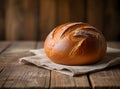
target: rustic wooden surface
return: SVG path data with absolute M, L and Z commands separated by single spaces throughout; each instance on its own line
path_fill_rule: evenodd
M 119 65 L 117 66 L 112 67 L 96 72 L 86 74 L 74 77 L 69 76 L 53 71 L 48 70 L 43 68 L 37 67 L 31 64 L 26 65 L 18 63 L 18 59 L 25 56 L 30 56 L 34 55 L 27 51 L 31 49 L 38 49 L 43 47 L 44 42 L 40 42 L 28 41 L 21 42 L 17 41 L 18 42 L 0 42 L 0 89 L 8 88 L 15 89 L 24 89 L 22 88 L 29 89 L 34 89 L 32 88 L 39 89 L 92 89 L 101 89 L 105 88 L 119 89 L 120 87 L 120 69 Z M 108 46 L 111 47 L 116 48 L 120 48 L 120 42 L 108 42 Z
M 52 29 L 61 24 L 68 22 L 87 22 L 92 25 L 101 30 L 104 34 L 107 40 L 112 41 L 120 41 L 120 1 L 118 0 L 0 0 L 0 40 L 14 41 L 17 40 L 35 40 L 40 41 L 45 39 L 47 35 Z
M 105 2 L 105 0 L 103 3 L 103 0 L 92 0 L 92 2 L 89 0 L 88 0 L 87 4 L 88 8 L 87 15 L 88 19 L 87 20 L 88 23 L 92 23 L 90 24 L 93 25 L 97 27 L 99 29 L 104 33 L 104 12 L 105 6 L 104 8 Z M 97 4 L 97 9 L 96 7 Z M 98 5 L 98 3 L 99 3 L 99 4 Z M 93 8 L 94 8 L 94 9 L 93 10 Z
M 0 40 L 5 40 L 5 0 L 1 0 L 0 3 Z M 1 5 L 1 3 L 2 3 L 2 4 Z

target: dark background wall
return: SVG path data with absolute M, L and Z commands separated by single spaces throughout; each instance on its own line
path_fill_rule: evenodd
M 108 41 L 120 41 L 120 0 L 0 0 L 0 40 L 10 40 L 8 41 L 17 40 L 44 40 L 47 35 L 52 29 L 58 25 L 68 22 L 76 22 L 80 21 L 89 23 L 97 28 L 102 31 Z

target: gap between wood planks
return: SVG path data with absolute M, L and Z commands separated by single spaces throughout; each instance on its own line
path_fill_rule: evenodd
M 0 54 L 6 50 L 12 43 L 10 42 L 0 42 Z
M 32 45 L 35 47 L 27 45 L 31 43 L 29 43 L 25 44 L 25 42 L 16 42 L 11 45 L 3 52 L 2 53 L 0 57 L 3 56 L 3 58 L 0 58 L 2 60 L 3 64 L 1 68 L 4 68 L 2 72 L 1 70 L 0 77 L 1 75 L 1 74 L 5 76 L 3 77 L 2 77 L 4 81 L 0 82 L 4 88 L 10 87 L 12 88 L 17 87 L 18 88 L 29 87 L 27 88 L 31 87 L 30 85 L 32 82 L 32 80 L 36 81 L 36 78 L 34 78 L 34 76 L 37 77 L 38 79 L 38 84 L 35 85 L 38 87 L 55 89 L 56 88 L 91 88 L 92 85 L 92 88 L 102 88 L 106 87 L 109 88 L 113 87 L 116 88 L 120 88 L 120 81 L 119 83 L 120 75 L 120 69 L 111 69 L 88 74 L 88 76 L 86 76 L 72 77 L 61 74 L 57 72 L 52 71 L 51 73 L 51 75 L 49 70 L 47 70 L 33 66 L 25 65 L 24 64 L 21 68 L 21 65 L 16 65 L 15 66 L 16 62 L 15 60 L 19 58 L 19 57 L 28 56 L 28 54 L 24 55 L 18 52 L 19 53 L 14 52 L 14 48 L 17 49 L 19 48 L 20 49 L 24 48 L 26 45 L 27 50 L 32 48 L 38 48 L 38 49 L 43 46 L 43 43 L 40 43 L 38 42 Z M 118 43 L 118 46 L 116 43 L 115 47 L 120 47 Z M 29 83 L 26 84 L 24 81 L 29 81 Z M 22 49 L 26 52 L 26 49 Z M 19 74 L 19 71 L 21 71 L 21 74 Z M 33 82 L 32 88 L 33 86 L 35 87 Z M 27 77 L 28 73 L 30 76 Z M 19 85 L 23 85 L 23 87 L 20 87 L 21 86 Z M 28 79 L 26 78 L 30 78 L 30 80 Z M 22 78 L 23 80 L 22 82 L 21 80 Z M 13 82 L 15 83 L 11 83 L 11 81 Z M 28 85 L 26 87 L 25 84 Z M 7 63 L 4 62 L 8 61 L 7 62 Z M 2 50 L 4 49 L 3 47 Z M 20 51 L 22 50 L 17 50 Z M 15 77 L 14 75 L 15 73 Z M 42 79 L 41 77 L 42 75 Z M 36 44 L 36 47 L 35 46 Z M 23 71 L 24 70 L 26 71 Z M 6 73 L 7 72 L 9 73 Z M 18 74 L 20 75 L 17 75 Z M 40 84 L 42 85 L 39 85 Z
M 2 42 L 4 41 L 0 42 L 0 54 L 5 51 L 8 47 L 11 47 L 9 46 L 13 43 L 9 42 Z M 0 74 L 2 72 L 4 67 L 0 66 Z
M 17 59 L 24 56 L 28 56 L 28 54 L 23 55 L 22 53 L 21 55 L 21 50 L 18 50 L 23 48 L 24 51 L 28 50 L 32 48 L 32 49 L 37 47 L 37 46 L 35 47 L 36 43 L 31 45 L 30 43 L 25 44 L 25 42 L 21 43 L 19 42 L 15 42 L 15 43 L 8 48 L 7 48 L 5 52 L 2 53 L 4 54 L 1 54 L 2 59 L 1 60 L 5 63 L 2 65 L 0 65 L 4 68 L 2 72 L 1 70 L 0 77 L 5 81 L 0 82 L 1 89 L 2 88 L 21 88 L 26 87 L 24 88 L 28 87 L 26 88 L 35 87 L 43 87 L 48 88 L 49 86 L 49 82 L 50 80 L 49 81 L 50 74 L 49 76 L 49 71 L 44 69 L 33 66 L 25 65 L 18 64 L 16 60 Z M 34 81 L 39 81 L 35 84 L 34 85 Z M 30 75 L 29 77 L 31 78 L 28 78 L 28 73 Z M 17 53 L 14 51 L 17 50 Z M 9 75 L 7 72 L 9 72 L 10 71 Z M 26 45 L 26 49 L 24 48 Z M 3 58 L 4 60 L 4 61 L 2 60 Z M 31 55 L 30 53 L 29 56 Z M 5 71 L 6 73 L 3 72 Z M 21 81 L 24 80 L 23 82 Z M 32 76 L 31 74 L 32 72 Z M 47 80 L 46 78 L 47 76 Z M 33 45 L 35 46 L 32 46 Z M 7 62 L 8 61 L 10 62 Z M 26 71 L 23 71 L 24 70 Z M 21 86 L 22 85 L 24 86 Z
M 113 66 L 109 68 L 107 68 L 103 70 L 91 73 L 90 73 L 88 77 L 90 82 L 93 89 L 104 89 L 102 88 L 106 89 L 107 88 L 112 89 L 110 88 L 115 89 L 119 89 L 120 87 L 120 66 L 118 65 L 114 66 Z M 107 46 L 109 47 L 116 48 L 120 49 L 120 42 L 107 42 Z M 119 55 L 120 57 L 120 54 L 118 54 Z
M 53 89 L 58 88 L 91 88 L 92 85 L 92 88 L 100 88 L 107 87 L 109 88 L 114 87 L 119 88 L 119 83 L 120 75 L 119 68 L 117 69 L 112 69 L 101 71 L 95 73 L 91 73 L 86 76 L 87 75 L 84 75 L 76 77 L 72 77 L 62 74 L 53 71 L 51 72 L 48 70 L 36 67 L 37 66 L 21 65 L 16 65 L 16 59 L 17 59 L 24 56 L 29 56 L 32 54 L 24 54 L 24 52 L 21 55 L 21 50 L 17 50 L 19 49 L 23 49 L 26 53 L 26 50 L 28 50 L 32 48 L 38 48 L 43 47 L 43 43 L 37 42 L 33 44 L 32 43 L 31 47 L 29 42 L 25 45 L 25 42 L 16 42 L 11 45 L 3 52 L 2 53 L 0 57 L 2 56 L 4 57 L 0 59 L 3 60 L 0 62 L 4 62 L 3 65 L 0 65 L 4 68 L 2 72 L 2 75 L 4 75 L 7 77 L 3 77 L 4 82 L 1 82 L 3 87 L 6 88 L 10 87 L 13 88 L 21 88 L 25 87 L 24 88 L 36 87 L 34 86 L 45 88 L 49 88 Z M 34 84 L 33 80 L 34 81 L 38 80 L 37 84 Z M 14 47 L 18 52 L 17 54 L 14 50 Z M 5 65 L 4 63 L 7 61 L 7 62 Z M 24 86 L 22 87 L 19 86 L 22 85 Z M 28 81 L 28 83 L 24 82 L 27 81 Z M 21 70 L 21 74 L 19 73 Z M 25 50 L 24 47 L 26 48 Z M 1 77 L 1 73 L 0 75 Z M 28 75 L 30 76 L 27 76 Z M 35 77 L 37 78 L 34 78 Z M 109 81 L 110 80 L 112 81 Z M 32 83 L 32 86 L 31 84 Z M 39 85 L 40 84 L 42 85 Z M 25 86 L 26 85 L 28 86 Z
M 81 88 L 87 89 L 91 88 L 91 87 L 89 83 L 91 81 L 88 81 L 87 75 L 83 75 L 75 77 L 65 75 L 54 71 L 50 71 L 50 77 L 49 81 L 50 79 L 49 83 L 50 89 L 60 89 L 64 88 L 69 89 L 74 88 L 72 89 L 76 88 L 80 88 L 83 89 Z M 43 45 L 44 45 L 44 43 L 43 41 L 41 45 L 38 41 L 37 48 L 41 48 L 38 46 Z

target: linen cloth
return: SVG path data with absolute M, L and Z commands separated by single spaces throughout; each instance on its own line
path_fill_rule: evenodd
M 30 56 L 21 58 L 19 60 L 20 63 L 25 63 L 23 64 L 30 63 L 31 63 L 39 67 L 42 67 L 47 69 L 52 70 L 68 75 L 73 76 L 83 74 L 90 72 L 91 72 L 104 69 L 111 66 L 120 64 L 120 49 L 118 49 L 107 47 L 107 53 L 105 57 L 100 61 L 94 64 L 89 65 L 77 66 L 69 66 L 65 65 L 57 64 L 51 61 L 46 55 L 43 48 L 39 49 L 34 49 L 29 51 L 31 52 L 35 55 L 34 56 Z

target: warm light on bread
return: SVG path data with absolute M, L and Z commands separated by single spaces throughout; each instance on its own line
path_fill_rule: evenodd
M 92 26 L 86 23 L 78 22 L 74 23 L 67 23 L 59 26 L 54 29 L 53 30 L 47 37 L 44 44 L 44 48 L 47 56 L 54 62 L 59 64 L 72 65 L 82 65 L 91 64 L 96 62 L 102 59 L 106 52 L 106 41 L 103 35 L 99 30 Z

